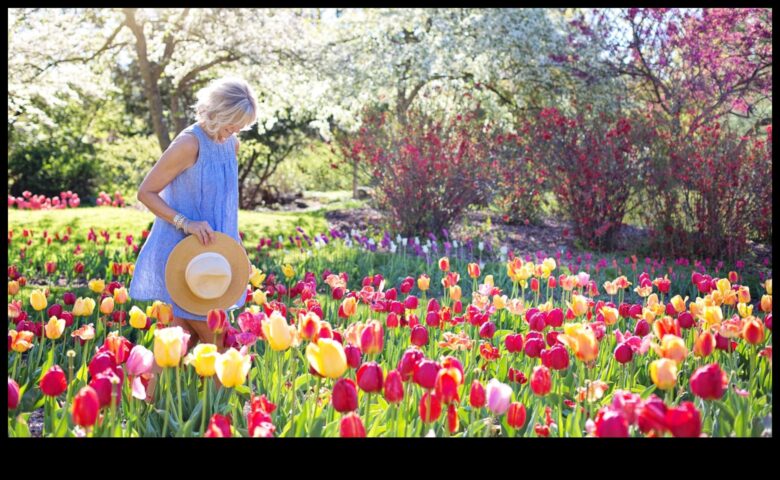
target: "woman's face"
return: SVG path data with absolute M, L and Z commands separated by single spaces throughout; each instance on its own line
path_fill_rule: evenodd
M 215 141 L 221 144 L 234 134 L 238 133 L 241 129 L 243 125 L 235 124 L 230 124 L 220 129 L 217 133 Z

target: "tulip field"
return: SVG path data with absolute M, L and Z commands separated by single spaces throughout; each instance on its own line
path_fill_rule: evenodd
M 769 265 L 758 271 L 687 262 L 616 257 L 577 263 L 559 252 L 491 255 L 454 246 L 446 253 L 436 240 L 422 257 L 415 252 L 420 239 L 362 244 L 343 234 L 298 231 L 307 241 L 243 238 L 254 268 L 247 290 L 247 307 L 231 312 L 212 310 L 207 323 L 214 335 L 212 343 L 189 342 L 189 333 L 174 324 L 170 304 L 137 301 L 127 295 L 138 245 L 123 232 L 81 228 L 46 232 L 11 224 L 8 234 L 8 429 L 11 437 L 742 437 L 771 436 L 772 394 L 772 283 Z M 40 429 L 31 427 L 42 414 Z M 133 230 L 135 240 L 145 236 Z

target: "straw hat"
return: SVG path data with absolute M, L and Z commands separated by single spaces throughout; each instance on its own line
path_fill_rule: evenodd
M 244 248 L 231 237 L 215 231 L 216 241 L 206 246 L 202 245 L 197 237 L 191 235 L 178 243 L 169 255 L 165 268 L 166 287 L 172 299 L 180 308 L 197 315 L 206 315 L 210 309 L 225 309 L 240 301 L 245 294 L 250 273 L 249 261 Z

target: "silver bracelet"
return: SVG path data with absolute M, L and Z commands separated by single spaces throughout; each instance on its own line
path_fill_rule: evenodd
M 179 213 L 173 218 L 173 223 L 177 230 L 181 230 L 184 228 L 182 228 L 184 223 L 187 219 L 186 218 L 183 214 Z

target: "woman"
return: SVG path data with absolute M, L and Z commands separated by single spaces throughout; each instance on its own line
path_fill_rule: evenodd
M 161 300 L 173 306 L 173 325 L 181 327 L 190 333 L 190 348 L 199 341 L 211 343 L 215 339 L 205 323 L 206 318 L 183 310 L 172 301 L 165 284 L 165 267 L 167 258 L 174 247 L 188 235 L 195 235 L 204 246 L 214 241 L 216 231 L 229 235 L 240 244 L 237 221 L 238 205 L 238 172 L 237 155 L 239 143 L 235 133 L 248 129 L 256 122 L 257 102 L 251 89 L 245 81 L 235 78 L 222 78 L 199 92 L 196 106 L 196 123 L 182 131 L 165 151 L 140 185 L 137 197 L 156 217 L 150 233 L 138 256 L 129 292 L 130 296 L 137 300 Z M 223 351 L 221 335 L 216 341 L 219 350 Z M 243 297 L 231 309 L 241 307 L 245 301 Z

